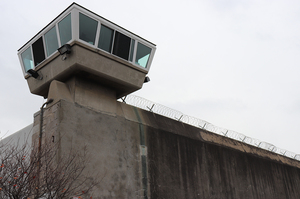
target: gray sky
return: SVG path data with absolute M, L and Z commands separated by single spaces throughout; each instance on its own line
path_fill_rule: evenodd
M 300 154 L 299 140 L 300 110 L 300 80 L 299 76 L 300 46 L 300 1 L 286 0 L 274 0 L 270 1 L 254 0 L 249 1 L 231 0 L 200 0 L 168 1 L 154 0 L 150 1 L 134 0 L 97 1 L 79 0 L 77 3 L 131 31 L 156 44 L 157 49 L 149 75 L 151 79 L 142 89 L 134 94 L 169 107 L 187 114 L 207 121 L 215 125 L 242 133 L 247 136 L 271 143 L 278 147 Z M 0 66 L 1 70 L 0 89 L 0 128 L 1 136 L 9 135 L 33 122 L 33 114 L 38 111 L 44 101 L 42 97 L 31 94 L 22 73 L 17 54 L 17 50 L 73 2 L 66 0 L 27 0 L 7 1 L 1 0 L 0 4 L 1 12 L 0 22 L 1 26 L 0 33 Z

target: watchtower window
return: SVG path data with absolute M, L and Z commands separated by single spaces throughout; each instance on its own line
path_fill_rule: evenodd
M 30 47 L 26 49 L 21 55 L 25 71 L 26 73 L 29 69 L 33 69 L 34 67 L 32 58 L 31 47 Z
M 72 39 L 71 24 L 71 14 L 70 14 L 66 16 L 63 20 L 58 23 L 60 39 L 61 43 L 61 46 L 65 44 L 71 40 Z
M 126 60 L 128 60 L 130 48 L 131 40 L 131 38 L 121 33 L 116 31 L 115 34 L 114 44 L 113 49 L 113 54 Z
M 140 43 L 138 43 L 137 50 L 136 59 L 135 63 L 145 68 L 147 67 L 147 62 L 148 64 L 149 57 L 151 53 L 151 48 L 148 47 Z
M 94 45 L 95 41 L 97 28 L 98 22 L 95 20 L 80 13 L 79 14 L 79 38 L 93 45 Z
M 101 25 L 100 34 L 99 42 L 98 43 L 98 47 L 101 49 L 106 51 L 107 52 L 111 53 L 111 48 L 112 44 L 113 36 L 114 31 L 111 29 L 103 25 Z
M 47 32 L 44 37 L 45 41 L 46 48 L 47 54 L 47 56 L 49 56 L 57 50 L 59 46 L 58 47 L 58 42 L 56 30 L 56 27 L 55 26 Z
M 32 44 L 33 53 L 34 57 L 34 62 L 36 67 L 39 63 L 40 63 L 45 59 L 45 55 L 43 41 L 42 37 L 39 38 L 39 39 Z

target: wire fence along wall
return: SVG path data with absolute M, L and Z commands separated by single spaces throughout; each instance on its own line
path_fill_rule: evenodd
M 132 95 L 129 95 L 124 98 L 122 98 L 123 102 L 130 105 L 149 111 L 154 113 L 159 114 L 178 121 L 212 132 L 232 139 L 254 146 L 263 149 L 285 156 L 289 158 L 294 159 L 300 161 L 300 155 L 277 147 L 272 144 L 255 139 L 234 131 L 225 129 L 214 125 L 210 123 L 200 119 L 186 115 L 181 112 L 167 107 L 160 104 L 155 103 L 140 97 Z

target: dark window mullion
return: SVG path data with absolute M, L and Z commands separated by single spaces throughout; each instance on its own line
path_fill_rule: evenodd
M 114 48 L 112 52 L 115 55 L 126 60 L 130 59 L 129 58 L 130 51 L 131 39 L 131 38 L 117 31 L 116 30 L 115 37 L 115 41 L 113 47 Z
M 45 50 L 43 42 L 43 38 L 41 36 L 39 39 L 32 44 L 33 55 L 34 59 L 34 65 L 36 66 L 42 62 L 45 58 Z

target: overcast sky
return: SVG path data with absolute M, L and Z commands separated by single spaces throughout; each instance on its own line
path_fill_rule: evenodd
M 299 87 L 300 83 L 300 1 L 286 0 L 272 0 L 268 1 L 256 0 L 247 1 L 235 0 L 194 0 L 170 1 L 154 0 L 150 1 L 134 0 L 105 1 L 101 0 L 78 0 L 77 3 L 156 44 L 157 49 L 149 75 L 151 81 L 145 85 L 142 89 L 134 94 L 177 110 L 189 115 L 205 120 L 215 125 L 242 133 L 247 136 L 271 143 L 281 148 L 300 154 L 300 91 Z M 0 67 L 1 71 L 0 86 L 0 136 L 7 136 L 23 128 L 33 122 L 33 114 L 38 111 L 44 101 L 42 97 L 31 94 L 23 75 L 17 55 L 17 50 L 73 2 L 66 0 L 25 0 L 11 1 L 1 0 L 0 5 L 1 10 L 0 25 Z

